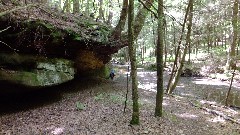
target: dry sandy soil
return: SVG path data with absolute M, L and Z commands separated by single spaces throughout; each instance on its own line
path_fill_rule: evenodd
M 11 95 L 5 93 L 1 93 L 0 106 L 0 134 L 13 135 L 36 135 L 41 134 L 70 135 L 104 135 L 109 134 L 130 135 L 134 134 L 173 135 L 236 135 L 240 134 L 240 127 L 238 124 L 225 120 L 221 117 L 206 111 L 201 107 L 206 107 L 230 116 L 235 119 L 240 119 L 240 111 L 228 108 L 205 101 L 189 96 L 164 96 L 164 116 L 161 118 L 154 117 L 156 78 L 156 72 L 139 72 L 139 92 L 140 114 L 141 124 L 137 126 L 133 126 L 129 124 L 131 117 L 131 102 L 130 98 L 131 93 L 128 94 L 128 99 L 126 111 L 127 112 L 123 113 L 125 97 L 127 87 L 126 82 L 126 75 L 124 75 L 122 70 L 119 70 L 117 76 L 114 80 L 109 80 L 97 78 L 90 78 L 78 79 L 60 86 L 49 88 L 42 90 L 32 90 L 24 88 L 13 88 L 26 92 L 20 93 L 12 91 Z M 187 85 L 186 89 L 191 87 L 188 80 L 180 79 L 182 80 L 179 84 L 178 90 L 184 90 L 182 86 Z M 1 89 L 14 89 L 3 85 Z M 197 107 L 193 106 L 193 102 Z

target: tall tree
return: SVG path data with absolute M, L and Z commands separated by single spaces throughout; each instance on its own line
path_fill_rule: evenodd
M 70 0 L 65 0 L 65 2 L 63 8 L 63 12 L 66 12 L 64 11 L 69 12 L 70 12 Z
M 145 5 L 141 7 L 143 8 L 140 8 L 135 18 L 134 23 L 133 30 L 134 28 L 134 39 L 136 39 L 141 31 L 143 26 L 144 26 L 145 21 L 149 12 L 150 7 L 151 8 L 154 1 L 155 0 L 148 0 L 143 4 Z
M 233 33 L 233 37 L 232 42 L 229 48 L 228 56 L 227 60 L 226 67 L 227 70 L 232 69 L 234 69 L 235 65 L 234 59 L 235 55 L 235 51 L 237 43 L 238 35 L 238 14 L 239 0 L 235 0 L 233 6 L 233 12 L 232 21 Z
M 120 18 L 117 25 L 114 30 L 113 33 L 113 37 L 115 38 L 119 38 L 121 37 L 121 33 L 123 30 L 126 22 L 128 10 L 128 0 L 124 0 L 123 3 L 122 10 L 121 8 Z
M 143 5 L 138 11 L 136 16 L 134 20 L 133 27 L 134 33 L 133 31 L 134 35 L 134 41 L 137 38 L 144 25 L 144 23 L 146 19 L 149 12 L 150 7 L 151 8 L 154 1 L 152 0 L 147 0 Z M 122 37 L 121 33 L 123 30 L 125 25 L 127 14 L 128 8 L 127 10 L 128 0 L 124 0 L 123 3 L 123 5 L 120 16 L 120 19 L 118 23 L 113 32 L 113 36 L 115 39 L 120 38 Z
M 80 12 L 80 7 L 79 0 L 73 0 L 73 13 L 75 14 Z
M 90 0 L 85 0 L 87 1 L 85 11 L 85 15 L 89 16 L 90 14 Z
M 99 21 L 105 22 L 105 19 L 103 7 L 103 0 L 99 0 L 99 16 L 98 17 Z
M 171 73 L 171 75 L 169 79 L 166 91 L 170 94 L 171 93 L 170 90 L 170 85 L 172 84 L 174 76 L 175 76 L 175 70 L 177 67 L 178 63 L 178 59 L 180 56 L 180 50 L 184 34 L 185 30 L 185 28 L 186 24 L 189 11 L 190 6 L 189 3 L 188 4 L 185 14 L 183 25 L 181 30 L 181 34 L 179 39 L 178 41 L 178 45 L 176 49 L 175 50 L 175 58 L 173 66 Z M 174 35 L 175 37 L 175 33 L 174 31 Z
M 134 37 L 133 28 L 134 10 L 134 0 L 129 0 L 128 21 L 128 39 L 129 53 L 131 64 L 131 68 L 132 86 L 132 94 L 133 106 L 132 119 L 130 123 L 134 125 L 139 124 L 139 113 L 138 96 L 138 90 L 137 77 L 136 60 L 136 46 L 134 44 Z
M 192 26 L 193 10 L 193 4 L 194 0 L 189 0 L 188 5 L 187 12 L 186 10 L 186 15 L 185 17 L 189 16 L 188 17 L 188 21 L 187 30 L 186 41 L 183 52 L 182 56 L 180 60 L 180 64 L 174 77 L 168 85 L 168 89 L 167 90 L 168 94 L 171 94 L 176 87 L 177 84 L 179 80 L 180 75 L 182 71 L 183 65 L 184 67 L 185 57 L 187 53 L 187 50 L 191 41 L 190 42 L 191 30 Z
M 111 4 L 113 4 L 111 0 L 109 0 L 109 11 L 107 21 L 106 23 L 109 25 L 113 24 L 112 23 L 113 15 L 113 5 Z
M 164 21 L 163 4 L 163 0 L 158 0 L 158 34 L 157 51 L 157 88 L 156 103 L 155 112 L 155 116 L 162 116 L 162 106 L 164 90 L 163 87 L 163 58 L 164 42 L 163 37 L 164 39 L 164 25 L 163 27 Z

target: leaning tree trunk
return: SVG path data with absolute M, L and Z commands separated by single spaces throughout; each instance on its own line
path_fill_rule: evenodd
M 116 38 L 121 38 L 121 32 L 123 31 L 126 21 L 128 10 L 128 0 L 124 0 L 123 3 L 122 9 L 121 11 L 120 18 L 117 25 L 114 30 L 113 33 L 113 37 Z
M 235 51 L 237 43 L 238 29 L 238 12 L 239 0 L 235 0 L 233 7 L 233 15 L 232 20 L 233 34 L 233 38 L 232 43 L 229 49 L 228 56 L 227 60 L 226 67 L 227 70 L 232 69 L 235 67 L 234 59 L 235 55 Z
M 164 91 L 163 86 L 163 58 L 164 42 L 163 37 L 164 39 L 164 25 L 163 27 L 164 21 L 163 4 L 163 0 L 158 0 L 158 34 L 157 51 L 157 88 L 156 103 L 155 112 L 155 116 L 162 116 L 162 109 L 163 95 Z
M 188 4 L 185 15 L 183 24 L 181 32 L 180 39 L 179 39 L 177 48 L 174 50 L 176 51 L 175 54 L 175 58 L 174 63 L 172 68 L 170 77 L 168 83 L 166 91 L 168 92 L 170 89 L 170 85 L 172 82 L 175 75 L 175 68 L 177 68 L 178 63 L 178 59 L 180 56 L 179 57 L 180 53 L 180 49 L 182 41 L 184 35 L 185 27 L 187 21 L 187 17 L 189 12 L 189 8 L 190 8 L 189 4 Z M 175 30 L 174 33 L 175 34 Z M 174 36 L 175 39 L 175 35 Z
M 139 124 L 139 113 L 138 96 L 137 78 L 136 61 L 136 48 L 134 44 L 134 38 L 133 27 L 134 9 L 134 0 L 129 0 L 129 4 L 128 19 L 128 38 L 129 52 L 131 64 L 131 68 L 132 86 L 132 92 L 133 108 L 132 119 L 130 123 L 134 125 L 137 124 Z
M 138 36 L 139 34 L 142 29 L 142 28 L 144 25 L 145 20 L 149 12 L 148 8 L 149 9 L 151 8 L 154 1 L 155 0 L 147 0 L 144 5 L 138 12 L 135 18 L 134 23 L 133 30 L 134 28 L 134 41 Z
M 169 86 L 168 93 L 169 94 L 171 94 L 176 87 L 177 84 L 179 80 L 180 75 L 182 71 L 183 65 L 184 67 L 185 57 L 187 53 L 187 50 L 191 41 L 190 42 L 191 30 L 192 25 L 193 11 L 193 0 L 189 0 L 188 7 L 189 5 L 189 16 L 188 21 L 189 21 L 187 29 L 188 29 L 186 37 L 186 45 L 185 45 L 181 60 L 179 67 L 177 70 L 177 71 L 174 77 Z

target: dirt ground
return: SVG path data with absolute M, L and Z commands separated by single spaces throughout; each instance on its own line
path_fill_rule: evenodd
M 228 108 L 215 104 L 207 104 L 198 99 L 186 96 L 172 96 L 164 95 L 164 116 L 161 118 L 154 117 L 154 113 L 156 89 L 156 72 L 138 72 L 139 84 L 140 120 L 141 124 L 137 126 L 133 126 L 129 124 L 131 117 L 131 92 L 128 93 L 128 98 L 126 112 L 123 113 L 125 97 L 127 89 L 127 85 L 126 74 L 120 69 L 115 79 L 111 80 L 96 78 L 79 78 L 71 82 L 62 85 L 41 90 L 28 90 L 22 93 L 13 92 L 11 96 L 2 94 L 0 101 L 0 126 L 0 134 L 13 135 L 38 135 L 42 134 L 67 135 L 104 135 L 111 134 L 124 135 L 141 134 L 164 135 L 230 135 L 236 135 L 240 134 L 240 126 L 237 124 L 224 119 L 205 110 L 201 109 L 201 105 L 220 112 L 225 113 L 235 119 L 240 121 L 240 111 Z M 181 81 L 176 89 L 184 89 L 180 86 L 186 85 L 190 88 L 188 81 Z M 193 103 L 197 104 L 197 107 L 193 106 Z M 9 89 L 7 86 L 2 89 Z

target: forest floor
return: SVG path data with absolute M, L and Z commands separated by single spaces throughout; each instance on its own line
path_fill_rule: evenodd
M 9 96 L 2 94 L 0 100 L 0 134 L 10 135 L 14 134 L 18 135 L 47 134 L 63 135 L 67 134 L 80 135 L 98 135 L 115 134 L 130 135 L 134 134 L 173 135 L 230 135 L 236 135 L 240 134 L 240 125 L 226 119 L 211 112 L 217 112 L 235 120 L 240 121 L 240 110 L 228 108 L 212 102 L 200 98 L 189 90 L 191 89 L 198 89 L 200 92 L 202 89 L 211 90 L 213 86 L 200 84 L 193 83 L 200 78 L 182 78 L 180 81 L 176 91 L 178 94 L 171 96 L 165 94 L 163 106 L 164 110 L 163 117 L 159 118 L 154 117 L 154 113 L 156 89 L 156 72 L 145 71 L 143 70 L 138 72 L 139 82 L 140 125 L 134 126 L 130 125 L 132 109 L 131 102 L 131 92 L 128 93 L 128 99 L 126 113 L 123 112 L 125 98 L 127 87 L 126 73 L 124 68 L 119 68 L 116 78 L 109 80 L 97 78 L 93 78 L 77 79 L 66 84 L 39 91 L 40 90 L 29 91 Z M 212 80 L 210 79 L 206 81 L 210 84 Z M 168 78 L 167 73 L 164 78 Z M 168 79 L 165 79 L 165 85 Z M 187 92 L 181 94 L 181 91 Z M 234 87 L 239 90 L 238 86 Z M 208 111 L 203 108 L 208 108 Z

